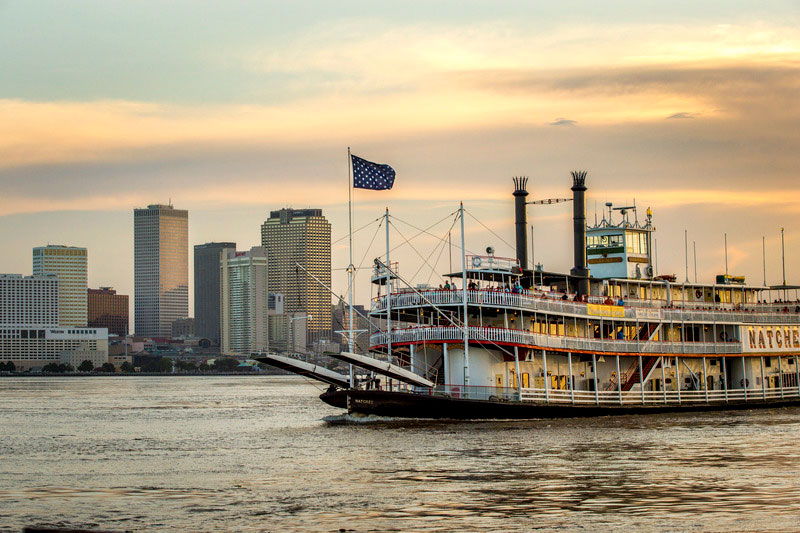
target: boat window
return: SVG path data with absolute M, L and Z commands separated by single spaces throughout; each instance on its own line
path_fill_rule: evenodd
M 623 246 L 623 234 L 615 234 L 613 235 L 590 235 L 586 236 L 587 248 L 593 248 L 620 247 Z

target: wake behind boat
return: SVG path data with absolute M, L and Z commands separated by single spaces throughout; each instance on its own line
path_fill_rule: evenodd
M 333 356 L 384 379 L 369 378 L 359 380 L 339 374 L 334 381 L 325 371 L 280 360 L 281 367 L 331 384 L 320 399 L 355 414 L 397 417 L 471 419 L 541 418 L 768 407 L 800 404 L 800 365 L 800 304 L 786 302 L 791 290 L 796 300 L 799 287 L 785 285 L 771 287 L 746 285 L 744 278 L 720 274 L 714 283 L 676 282 L 675 276 L 657 276 L 652 259 L 653 226 L 651 209 L 641 224 L 635 206 L 615 207 L 608 203 L 601 220 L 588 227 L 585 214 L 586 172 L 573 172 L 574 266 L 567 274 L 528 268 L 526 228 L 526 179 L 515 178 L 516 258 L 496 257 L 491 247 L 484 256 L 464 253 L 464 207 L 458 210 L 462 233 L 461 271 L 446 273 L 451 282 L 441 289 L 413 286 L 388 259 L 388 230 L 386 260 L 376 259 L 371 281 L 377 292 L 368 314 L 378 327 L 370 337 L 370 356 L 347 351 Z M 274 365 L 274 356 L 254 355 L 256 359 Z

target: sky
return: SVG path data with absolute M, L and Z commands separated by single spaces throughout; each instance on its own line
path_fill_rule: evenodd
M 347 235 L 347 148 L 367 159 L 392 165 L 398 175 L 392 191 L 354 191 L 354 228 L 378 219 L 387 207 L 396 219 L 390 235 L 392 261 L 414 282 L 438 283 L 450 260 L 438 247 L 461 200 L 467 210 L 466 249 L 473 253 L 494 245 L 499 255 L 514 256 L 512 176 L 529 175 L 530 200 L 569 196 L 570 170 L 587 170 L 589 220 L 607 202 L 653 208 L 660 273 L 685 274 L 684 230 L 688 230 L 690 279 L 694 279 L 692 245 L 696 242 L 698 279 L 707 281 L 724 270 L 724 236 L 727 232 L 729 272 L 762 284 L 762 235 L 766 238 L 766 283 L 782 282 L 780 228 L 785 227 L 787 282 L 800 283 L 800 10 L 796 1 L 612 2 L 444 1 L 433 2 L 317 1 L 296 2 L 116 1 L 0 1 L 0 212 L 1 272 L 31 274 L 31 247 L 54 243 L 89 248 L 89 286 L 114 286 L 121 293 L 133 295 L 133 208 L 167 202 L 189 211 L 189 245 L 234 240 L 243 249 L 260 244 L 260 226 L 272 209 L 320 207 L 333 226 L 334 291 L 346 291 Z M 571 205 L 529 206 L 536 260 L 552 271 L 571 267 Z M 354 262 L 366 265 L 385 248 L 385 237 L 372 226 L 356 234 Z M 355 302 L 365 304 L 370 295 L 368 272 L 359 271 Z M 444 218 L 440 224 L 403 247 L 406 238 Z M 454 246 L 461 240 L 457 224 L 451 233 Z

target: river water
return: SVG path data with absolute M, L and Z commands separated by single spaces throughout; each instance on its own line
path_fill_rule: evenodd
M 612 529 L 733 530 L 800 530 L 800 408 L 730 412 L 503 422 L 462 422 L 353 420 L 317 400 L 320 388 L 300 378 L 268 376 L 244 377 L 154 377 L 0 378 L 0 530 L 19 531 L 23 525 L 76 527 L 118 531 L 148 529 L 193 530 L 319 531 L 451 530 Z

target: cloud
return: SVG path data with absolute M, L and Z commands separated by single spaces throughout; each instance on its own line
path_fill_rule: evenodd
M 685 112 L 678 112 L 680 113 L 675 113 L 667 117 L 669 119 L 693 119 L 694 117 L 695 116 L 691 113 Z
M 553 122 L 549 122 L 548 125 L 553 126 L 573 126 L 577 124 L 577 122 L 573 120 L 568 119 L 561 117 L 563 118 L 558 118 L 554 121 Z

